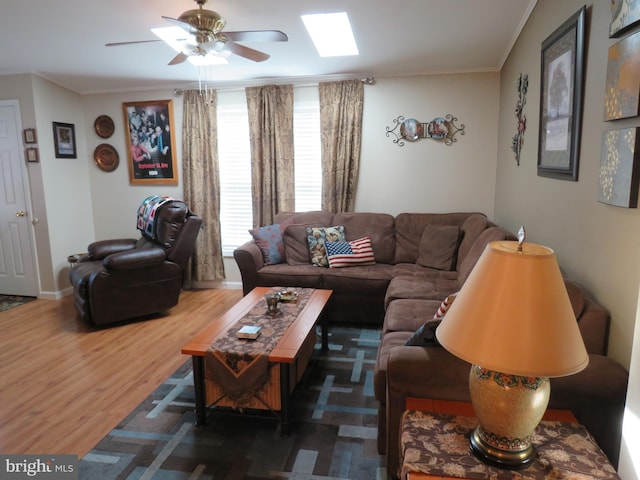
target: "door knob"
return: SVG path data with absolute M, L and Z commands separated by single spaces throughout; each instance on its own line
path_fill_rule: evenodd
M 26 216 L 26 212 L 23 210 L 16 212 L 16 217 L 24 217 Z

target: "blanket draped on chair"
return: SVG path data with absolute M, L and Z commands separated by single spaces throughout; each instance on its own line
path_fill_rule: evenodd
M 176 199 L 165 195 L 161 196 L 157 195 L 152 195 L 143 200 L 138 210 L 137 217 L 137 229 L 146 237 L 150 239 L 155 239 L 155 220 L 157 211 L 164 205 Z
M 279 314 L 272 316 L 266 313 L 267 309 L 266 299 L 264 298 L 222 336 L 210 346 L 205 356 L 205 376 L 219 387 L 225 395 L 239 407 L 246 406 L 269 379 L 269 354 L 280 340 L 288 328 L 296 319 L 310 299 L 313 289 L 300 289 L 297 303 L 279 303 Z M 254 340 L 237 339 L 237 331 L 245 325 L 261 326 L 260 335 Z

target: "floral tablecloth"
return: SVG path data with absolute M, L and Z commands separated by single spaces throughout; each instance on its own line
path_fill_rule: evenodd
M 541 421 L 534 436 L 538 457 L 528 467 L 517 470 L 508 470 L 486 465 L 472 454 L 469 447 L 469 436 L 477 425 L 477 420 L 472 417 L 434 413 L 415 410 L 409 410 L 404 413 L 400 442 L 401 464 L 400 478 L 404 480 L 408 472 L 420 472 L 432 475 L 470 479 L 514 480 L 519 479 L 567 479 L 577 480 L 596 479 L 619 480 L 617 473 L 585 427 L 577 423 L 553 421 Z

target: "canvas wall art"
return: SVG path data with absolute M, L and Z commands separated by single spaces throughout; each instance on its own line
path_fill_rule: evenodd
M 640 22 L 640 0 L 611 0 L 611 16 L 609 37 L 616 37 L 620 36 L 635 26 Z
M 606 204 L 629 208 L 637 208 L 638 194 L 640 163 L 638 158 L 640 151 L 638 144 L 640 138 L 637 127 L 606 131 L 603 135 L 598 187 L 598 201 Z
M 607 121 L 638 116 L 639 112 L 640 78 L 640 31 L 621 40 L 609 48 L 606 83 L 605 102 L 605 120 Z

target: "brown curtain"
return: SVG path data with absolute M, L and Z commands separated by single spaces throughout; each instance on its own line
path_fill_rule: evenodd
M 198 237 L 191 267 L 191 279 L 195 281 L 211 281 L 224 279 L 225 275 L 221 243 L 220 222 L 220 185 L 217 155 L 217 126 L 216 122 L 217 96 L 216 91 L 209 91 L 206 95 L 196 90 L 184 91 L 182 142 L 182 155 L 184 200 L 192 211 L 203 218 L 203 227 Z
M 319 84 L 322 163 L 322 208 L 335 213 L 353 211 L 354 205 L 360 157 L 364 90 L 363 82 L 359 80 L 351 80 L 338 82 L 327 82 Z
M 246 88 L 246 93 L 249 121 L 251 153 L 253 220 L 254 228 L 273 223 L 275 214 L 281 211 L 293 211 L 295 207 L 294 172 L 293 111 L 293 85 L 268 85 L 264 86 Z

